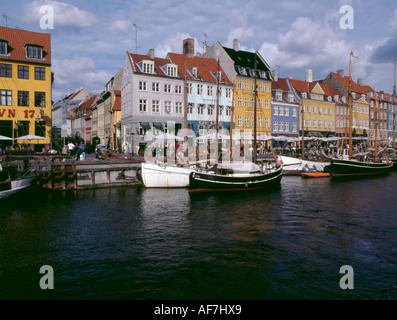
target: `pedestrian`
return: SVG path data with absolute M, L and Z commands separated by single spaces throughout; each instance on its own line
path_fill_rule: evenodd
M 76 155 L 76 161 L 78 161 L 82 152 L 82 150 L 80 146 L 77 146 Z
M 83 160 L 82 158 L 83 161 L 86 160 L 86 145 L 84 144 L 83 143 L 82 152 Z

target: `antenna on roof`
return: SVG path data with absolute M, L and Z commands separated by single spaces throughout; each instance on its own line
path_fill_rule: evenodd
M 205 54 L 207 46 L 207 40 L 208 36 L 205 34 L 203 34 L 205 38 L 205 39 L 202 43 L 203 51 L 203 55 Z
M 135 37 L 134 41 L 135 40 L 136 53 L 137 55 L 138 40 L 137 33 L 138 29 L 142 30 L 143 29 L 134 23 L 133 25 L 135 28 Z
M 14 20 L 5 14 L 3 13 L 2 15 L 5 19 L 6 23 L 6 27 L 8 27 L 8 20 L 14 21 Z

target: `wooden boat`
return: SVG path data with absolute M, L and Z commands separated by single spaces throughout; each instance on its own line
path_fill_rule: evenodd
M 195 171 L 194 167 L 190 167 L 174 165 L 161 164 L 146 162 L 141 164 L 141 169 L 137 176 L 139 181 L 147 188 L 181 188 L 189 186 L 189 174 L 194 171 Z
M 273 187 L 280 183 L 283 171 L 282 164 L 278 163 L 273 167 L 268 167 L 262 168 L 259 166 L 252 163 L 250 165 L 251 169 L 248 171 L 243 170 L 236 164 L 224 165 L 218 164 L 218 167 L 214 169 L 206 171 L 196 171 L 189 174 L 189 193 L 195 192 L 212 191 L 242 191 L 269 188 Z
M 18 191 L 30 186 L 35 177 L 31 173 L 30 171 L 15 175 L 15 176 L 11 175 L 7 169 L 3 170 L 2 166 L 0 164 L 0 200 Z
M 282 162 L 283 166 L 283 174 L 286 175 L 300 175 L 307 167 L 315 169 L 312 171 L 323 171 L 326 166 L 330 164 L 330 162 L 315 161 L 305 160 L 297 158 L 285 156 L 279 156 L 279 158 Z
M 319 178 L 330 177 L 331 175 L 331 174 L 327 172 L 323 172 L 317 171 L 319 172 L 301 172 L 302 177 L 305 178 Z

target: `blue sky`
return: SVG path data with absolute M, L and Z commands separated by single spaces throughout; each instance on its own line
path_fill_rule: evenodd
M 262 0 L 210 0 L 139 0 L 135 1 L 119 0 L 108 1 L 100 0 L 34 0 L 14 0 L 1 3 L 1 13 L 9 17 L 8 25 L 39 32 L 51 33 L 53 70 L 55 74 L 53 100 L 57 100 L 81 87 L 94 92 L 101 92 L 109 79 L 122 68 L 126 52 L 145 54 L 153 47 L 157 57 L 165 57 L 167 52 L 182 53 L 182 40 L 188 37 L 195 38 L 196 52 L 203 52 L 202 45 L 205 40 L 209 46 L 218 41 L 226 47 L 232 47 L 233 39 L 238 38 L 241 49 L 249 51 L 258 50 L 271 67 L 279 70 L 280 76 L 304 80 L 306 69 L 313 69 L 313 80 L 324 79 L 329 72 L 344 69 L 347 75 L 349 53 L 352 49 L 358 58 L 353 61 L 353 79 L 363 78 L 364 83 L 376 89 L 392 93 L 394 76 L 393 58 L 397 53 L 397 2 L 393 0 L 372 1 L 368 0 L 282 0 L 278 1 Z M 42 5 L 50 5 L 54 10 L 54 29 L 41 30 L 40 19 L 45 15 L 39 11 Z M 345 15 L 339 11 L 342 5 L 350 5 L 354 11 L 354 29 L 341 29 L 339 21 Z M 1 15 L 0 25 L 6 26 L 6 19 Z M 138 25 L 136 49 L 136 29 L 133 24 Z

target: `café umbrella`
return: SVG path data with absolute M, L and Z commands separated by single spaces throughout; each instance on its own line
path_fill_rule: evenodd
M 0 135 L 0 140 L 14 140 L 12 138 Z
M 46 138 L 41 136 L 33 135 L 29 135 L 31 134 L 23 136 L 17 138 L 17 140 L 45 140 Z

